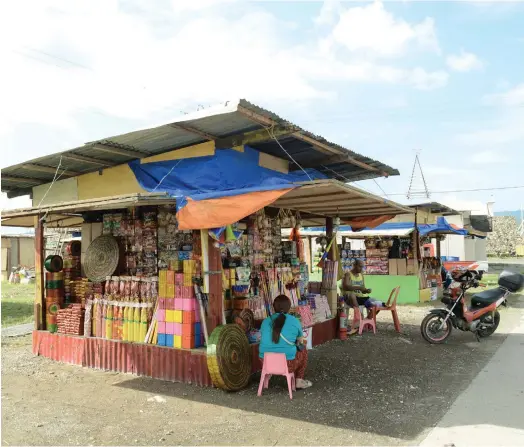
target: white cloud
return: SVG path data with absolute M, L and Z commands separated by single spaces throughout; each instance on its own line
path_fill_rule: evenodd
M 503 93 L 488 95 L 483 98 L 483 103 L 492 106 L 499 106 L 499 112 L 491 124 L 480 129 L 460 134 L 456 137 L 456 141 L 461 144 L 472 146 L 484 147 L 500 146 L 522 142 L 524 139 L 524 108 L 520 106 L 524 105 L 524 84 L 520 84 Z M 503 150 L 502 146 L 497 152 L 497 156 L 502 158 L 506 155 L 499 151 Z
M 234 97 L 245 97 L 254 101 L 273 102 L 325 98 L 334 96 L 330 79 L 347 82 L 403 83 L 419 89 L 439 88 L 446 83 L 448 75 L 443 71 L 427 71 L 422 67 L 401 68 L 380 64 L 368 58 L 351 57 L 341 58 L 320 50 L 315 40 L 297 46 L 287 42 L 283 34 L 285 24 L 270 14 L 245 2 L 237 17 L 228 19 L 223 10 L 234 0 L 173 1 L 171 13 L 151 5 L 147 15 L 129 13 L 115 0 L 79 0 L 73 4 L 64 0 L 42 2 L 34 0 L 28 16 L 26 3 L 16 2 L 5 3 L 0 18 L 0 53 L 7 70 L 0 85 L 1 108 L 0 113 L 0 132 L 9 133 L 18 123 L 38 123 L 45 126 L 70 129 L 77 125 L 76 116 L 88 112 L 135 120 L 144 120 L 152 113 L 167 109 L 176 113 L 198 103 L 210 104 Z M 414 42 L 424 46 L 436 44 L 433 21 L 429 18 L 415 25 L 391 16 L 380 2 L 363 8 L 352 8 L 342 11 L 334 34 L 354 49 L 372 49 L 380 55 L 392 55 L 403 51 L 409 42 Z M 161 36 L 146 18 L 160 16 L 154 12 L 162 12 L 164 27 Z M 360 19 L 366 19 L 365 36 L 359 36 Z M 343 30 L 344 24 L 356 27 L 345 36 Z M 140 9 L 144 0 L 134 0 L 133 4 Z M 244 68 L 246 63 L 254 69 Z
M 508 157 L 504 153 L 496 152 L 492 150 L 485 150 L 470 155 L 471 161 L 475 164 L 480 164 L 478 165 L 487 164 L 504 163 L 508 161 Z
M 467 72 L 480 69 L 483 67 L 483 63 L 475 54 L 461 50 L 460 54 L 455 54 L 449 55 L 446 59 L 446 63 L 448 67 L 452 70 L 460 72 Z
M 410 44 L 415 44 L 423 48 L 428 48 L 437 52 L 439 48 L 433 19 L 427 18 L 419 23 L 409 23 L 402 19 L 396 17 L 385 9 L 381 2 L 375 2 L 367 6 L 350 8 L 341 12 L 339 20 L 332 33 L 333 41 L 345 47 L 352 52 L 372 53 L 378 57 L 397 57 L 403 55 Z
M 484 102 L 487 104 L 494 105 L 509 106 L 511 107 L 516 106 L 520 106 L 524 105 L 524 83 L 522 83 L 504 93 L 489 95 L 484 98 Z

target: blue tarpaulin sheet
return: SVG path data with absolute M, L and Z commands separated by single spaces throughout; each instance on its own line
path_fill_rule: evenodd
M 447 222 L 447 220 L 443 217 L 437 217 L 437 224 L 421 224 L 417 225 L 420 235 L 424 236 L 431 233 L 444 233 L 462 235 L 464 236 L 468 234 L 468 230 L 455 228 Z M 406 230 L 414 227 L 414 222 L 393 222 L 382 224 L 374 228 L 364 228 L 365 231 L 386 230 Z M 325 227 L 309 227 L 303 231 L 307 234 L 307 231 L 324 232 L 326 231 Z M 339 232 L 347 232 L 352 231 L 351 226 L 339 226 Z
M 187 197 L 197 201 L 201 200 L 231 196 L 253 192 L 286 189 L 292 187 L 294 183 L 312 180 L 325 179 L 325 175 L 313 169 L 306 169 L 307 174 L 301 170 L 286 174 L 259 166 L 259 152 L 245 145 L 244 151 L 240 152 L 232 149 L 224 149 L 216 150 L 215 155 L 199 157 L 147 163 L 142 163 L 138 160 L 132 161 L 129 165 L 141 187 L 150 192 L 166 192 L 177 199 L 177 209 L 184 207 Z

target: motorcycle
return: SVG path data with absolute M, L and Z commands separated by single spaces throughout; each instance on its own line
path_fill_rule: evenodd
M 423 320 L 421 324 L 421 334 L 426 341 L 432 344 L 439 344 L 444 342 L 451 334 L 453 327 L 460 330 L 473 332 L 478 340 L 491 336 L 499 326 L 500 320 L 500 314 L 497 309 L 502 305 L 507 306 L 507 299 L 509 295 L 520 292 L 524 287 L 524 275 L 505 270 L 499 276 L 497 288 L 483 291 L 473 295 L 471 299 L 471 306 L 467 306 L 465 295 L 468 289 L 479 287 L 484 271 L 468 270 L 463 272 L 456 272 L 452 274 L 454 280 L 460 286 L 451 288 L 444 296 L 441 301 L 445 304 L 446 308 L 433 309 Z

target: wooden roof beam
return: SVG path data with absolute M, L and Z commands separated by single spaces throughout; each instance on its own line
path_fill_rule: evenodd
M 308 143 L 312 145 L 323 152 L 328 153 L 339 155 L 341 157 L 338 162 L 346 162 L 362 168 L 366 170 L 379 173 L 382 176 L 388 177 L 390 175 L 385 172 L 364 162 L 358 160 L 348 154 L 341 153 L 340 150 L 335 149 L 328 145 L 324 143 L 318 141 L 311 137 L 300 132 L 297 132 L 292 135 L 300 140 Z
M 57 175 L 58 167 L 53 167 L 45 166 L 34 164 L 23 164 L 22 167 L 23 168 L 31 171 L 45 173 L 53 175 Z M 76 176 L 80 174 L 77 172 L 71 171 L 66 168 L 63 174 L 60 175 L 72 176 Z M 59 168 L 62 169 L 62 167 Z
M 96 150 L 109 153 L 131 158 L 134 159 L 139 159 L 150 155 L 144 153 L 129 149 L 122 148 L 100 143 L 96 143 L 91 146 Z
M 216 149 L 225 149 L 244 145 L 255 144 L 269 141 L 273 141 L 273 137 L 277 138 L 292 134 L 291 130 L 283 128 L 275 128 L 270 132 L 264 128 L 265 129 L 261 129 L 227 137 L 218 139 L 215 142 Z
M 170 126 L 174 128 L 180 129 L 193 134 L 200 136 L 205 139 L 211 141 L 217 140 L 215 139 L 219 138 L 215 136 L 195 128 L 186 124 L 180 123 L 171 123 Z
M 107 167 L 115 165 L 114 164 L 114 163 L 107 161 L 90 157 L 88 157 L 73 153 L 65 153 L 60 155 L 65 159 L 67 159 L 75 161 L 88 163 L 96 165 L 103 167 Z
M 33 183 L 36 185 L 47 182 L 47 180 L 45 180 L 30 178 L 15 177 L 8 175 L 3 175 L 2 173 L 1 177 L 2 181 L 9 181 L 7 182 L 22 184 Z

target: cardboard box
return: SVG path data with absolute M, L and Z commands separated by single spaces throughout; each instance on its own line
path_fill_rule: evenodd
M 407 274 L 407 266 L 406 259 L 397 259 L 397 274 L 400 276 L 406 276 Z
M 174 335 L 174 348 L 182 348 L 182 336 L 180 335 Z
M 431 289 L 427 289 L 427 288 L 425 289 L 421 289 L 419 292 L 419 301 L 422 302 L 429 302 L 431 298 Z
M 389 265 L 388 269 L 389 271 L 389 275 L 394 275 L 395 277 L 398 273 L 397 268 L 397 259 L 389 259 Z

